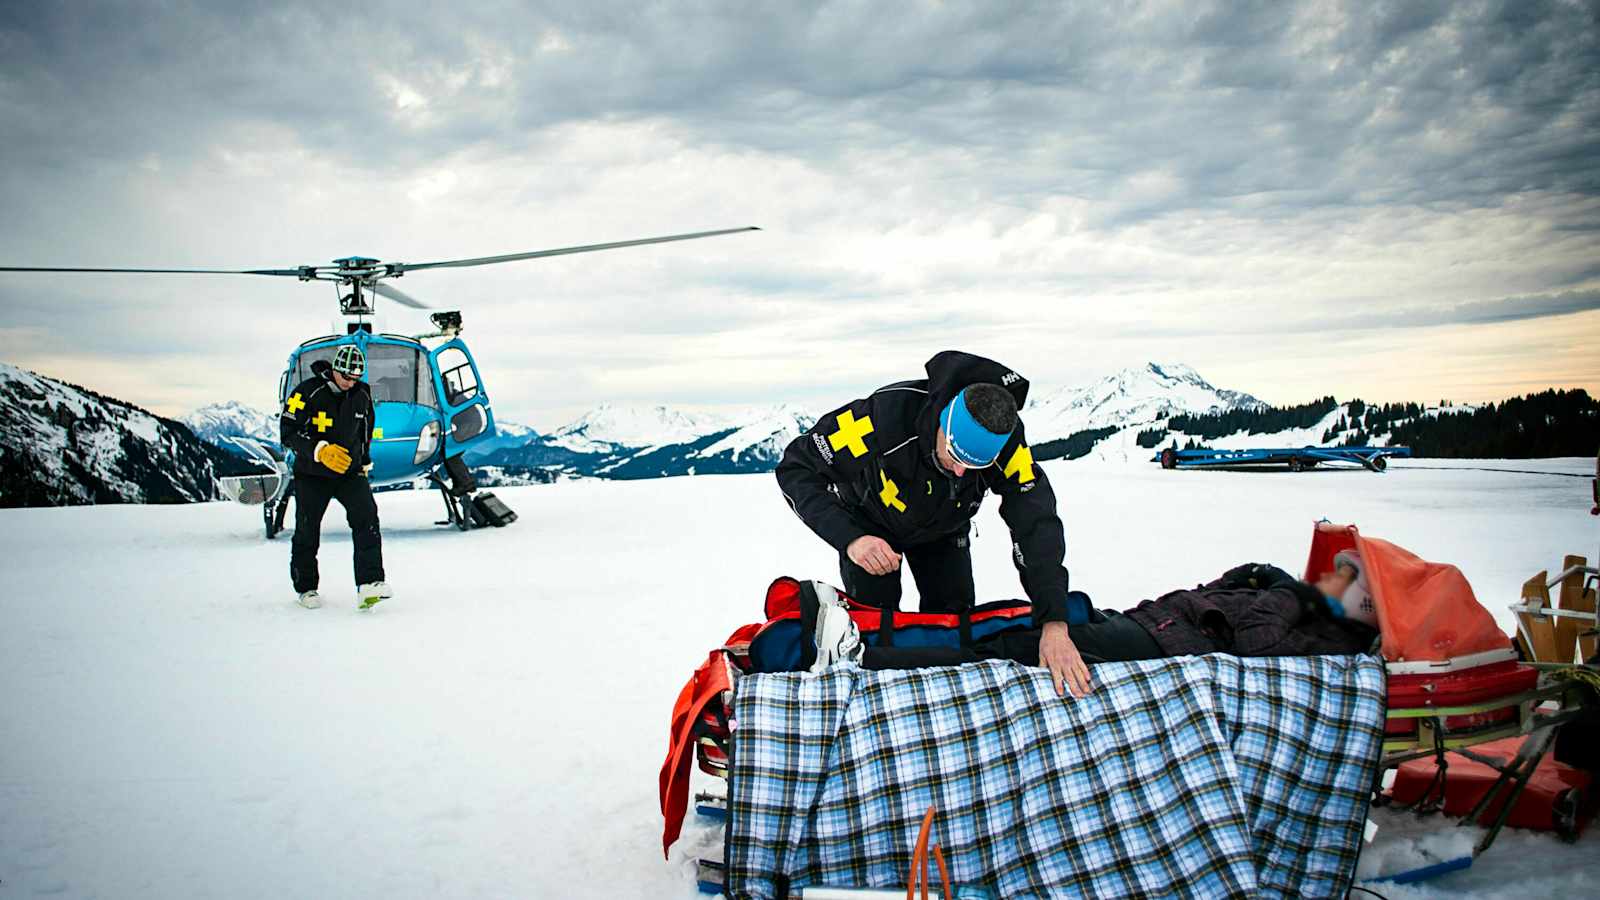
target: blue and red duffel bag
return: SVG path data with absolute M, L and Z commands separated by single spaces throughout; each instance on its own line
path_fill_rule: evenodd
M 982 604 L 962 613 L 911 613 L 892 610 L 883 611 L 849 597 L 841 591 L 839 595 L 868 646 L 933 647 L 961 647 L 1007 630 L 1033 628 L 1031 605 L 1027 601 L 1007 600 Z M 810 635 L 815 623 L 803 597 L 814 590 L 812 583 L 781 576 L 768 587 L 765 604 L 766 622 L 749 644 L 750 672 L 796 671 L 807 668 L 815 657 Z M 1088 596 L 1074 591 L 1068 601 L 1069 625 L 1085 622 L 1091 614 Z

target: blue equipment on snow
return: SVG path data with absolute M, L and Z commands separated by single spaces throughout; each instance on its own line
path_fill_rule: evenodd
M 1388 457 L 1410 458 L 1411 448 L 1401 446 L 1383 447 L 1322 447 L 1308 446 L 1300 448 L 1281 448 L 1217 450 L 1203 448 L 1187 449 L 1165 448 L 1151 459 L 1167 469 L 1226 468 L 1283 465 L 1296 472 L 1314 468 L 1323 463 L 1341 463 L 1356 464 L 1375 472 L 1386 470 Z

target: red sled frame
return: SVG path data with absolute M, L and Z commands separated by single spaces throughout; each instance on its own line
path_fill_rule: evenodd
M 1493 844 L 1541 760 L 1548 753 L 1560 728 L 1581 714 L 1586 689 L 1574 681 L 1555 677 L 1555 672 L 1573 666 L 1523 662 L 1507 637 L 1503 647 L 1456 655 L 1444 651 L 1439 659 L 1404 660 L 1392 650 L 1399 645 L 1417 647 L 1418 641 L 1391 641 L 1390 621 L 1408 621 L 1408 617 L 1391 613 L 1391 605 L 1413 603 L 1419 597 L 1383 594 L 1378 581 L 1372 585 L 1385 635 L 1384 645 L 1389 697 L 1379 779 L 1390 769 L 1410 760 L 1433 757 L 1437 766 L 1434 779 L 1417 800 L 1399 807 L 1425 814 L 1442 809 L 1448 769 L 1447 752 L 1455 752 L 1500 773 L 1492 785 L 1459 823 L 1487 828 L 1474 850 L 1474 857 Z M 1396 569 L 1433 570 L 1423 603 L 1437 597 L 1438 578 L 1459 580 L 1455 601 L 1479 618 L 1488 616 L 1455 569 L 1426 563 L 1385 542 L 1363 541 L 1354 526 L 1335 525 L 1324 520 L 1316 524 L 1305 577 L 1314 579 L 1327 569 L 1336 551 L 1361 548 L 1370 563 L 1374 554 L 1388 554 L 1400 561 Z M 1519 735 L 1524 738 L 1516 754 L 1508 761 L 1474 752 L 1473 747 Z M 1385 803 L 1380 787 L 1375 788 L 1375 805 Z

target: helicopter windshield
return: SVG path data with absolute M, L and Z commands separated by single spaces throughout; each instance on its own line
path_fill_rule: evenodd
M 402 346 L 382 344 L 369 344 L 367 348 L 367 379 L 370 384 L 374 403 L 397 402 L 412 404 L 418 403 L 419 383 L 419 352 L 415 349 Z M 432 405 L 431 389 L 426 404 Z M 421 371 L 426 372 L 426 366 L 421 366 Z
M 303 350 L 298 357 L 292 382 L 296 384 L 303 382 L 311 378 L 313 374 L 312 365 L 319 361 L 326 361 L 330 363 L 339 345 L 334 343 L 325 346 Z
M 421 350 L 403 345 L 370 343 L 365 350 L 367 365 L 366 379 L 370 386 L 374 403 L 396 402 L 436 407 L 437 403 L 429 368 L 421 360 Z M 302 381 L 311 377 L 313 364 L 320 360 L 331 360 L 339 345 L 333 345 L 308 349 L 302 352 L 296 365 L 296 379 Z

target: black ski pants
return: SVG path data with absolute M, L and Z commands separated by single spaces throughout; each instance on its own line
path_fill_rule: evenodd
M 921 597 L 921 612 L 957 612 L 974 606 L 975 591 L 968 533 L 964 528 L 959 534 L 921 545 L 904 548 L 902 567 L 910 569 Z M 850 559 L 847 552 L 840 552 L 840 566 L 845 593 L 856 600 L 880 609 L 898 610 L 901 597 L 901 571 L 897 570 L 882 576 L 871 574 Z
M 337 500 L 345 510 L 347 522 L 352 532 L 354 575 L 356 585 L 385 580 L 378 510 L 368 479 L 359 473 L 334 478 L 302 476 L 294 478 L 295 524 L 291 549 L 290 572 L 295 590 L 300 593 L 319 588 L 318 553 L 322 520 L 331 501 Z
M 955 665 L 992 659 L 1013 661 L 1030 666 L 1039 666 L 1039 645 L 1041 633 L 1039 629 L 1005 631 L 977 641 L 970 648 L 930 647 L 866 647 L 861 665 L 867 669 L 904 669 Z M 1147 631 L 1133 619 L 1121 614 L 1109 613 L 1104 620 L 1069 627 L 1069 636 L 1087 664 L 1160 658 L 1165 655 Z

